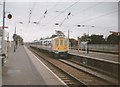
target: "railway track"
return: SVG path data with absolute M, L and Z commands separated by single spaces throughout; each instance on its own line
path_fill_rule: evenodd
M 81 71 L 82 69 L 82 71 L 94 76 L 95 77 L 96 77 L 109 82 L 110 83 L 114 84 L 118 84 L 118 78 L 114 78 L 113 76 L 109 76 L 109 74 L 107 74 L 94 68 L 81 64 L 73 60 L 69 60 L 59 59 L 60 61 L 75 68 Z
M 62 61 L 62 63 L 60 60 L 48 57 L 47 53 L 46 55 L 40 52 L 38 48 L 36 48 L 32 49 L 34 48 L 31 49 L 32 51 L 33 52 L 40 57 L 44 58 L 43 59 L 51 64 L 53 65 L 51 66 L 55 66 L 58 70 L 56 70 L 53 72 L 57 71 L 58 74 L 59 73 L 59 76 L 57 73 L 58 76 L 69 86 L 72 85 L 82 85 L 86 86 L 101 85 L 113 85 L 113 84 L 107 81 L 101 79 L 85 72 L 76 68 L 72 67 L 72 66 L 67 64 Z M 65 73 L 63 74 L 65 75 L 61 74 L 59 72 L 60 72 L 60 71 Z
M 50 62 L 44 58 L 42 57 L 41 59 L 41 55 L 43 54 L 40 54 L 36 51 L 30 48 L 29 48 L 39 59 L 53 71 L 60 79 L 66 83 L 68 87 L 73 87 L 73 85 L 81 85 L 85 87 L 89 87 L 84 84 L 80 82 L 74 78 L 72 77 L 68 74 L 62 70 L 58 68 Z
M 53 71 L 57 76 L 67 84 L 67 86 L 72 87 L 74 86 L 72 85 L 81 85 L 85 87 L 89 87 L 84 84 L 80 82 L 74 78 L 70 76 L 70 75 L 66 73 L 62 70 L 57 67 L 47 60 L 40 55 L 44 55 L 43 54 L 39 54 L 36 50 L 29 48 L 39 59 Z

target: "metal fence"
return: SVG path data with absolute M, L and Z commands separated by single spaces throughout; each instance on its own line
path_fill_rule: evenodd
M 116 44 L 89 44 L 89 49 L 92 50 L 100 50 L 107 51 L 118 52 L 118 45 Z

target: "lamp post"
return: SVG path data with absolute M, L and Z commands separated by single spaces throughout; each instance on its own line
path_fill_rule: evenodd
M 2 86 L 2 71 L 1 67 L 3 64 L 5 56 L 6 58 L 5 45 L 5 30 L 4 29 L 9 27 L 5 27 L 5 13 L 6 15 L 5 8 L 5 0 L 3 0 L 3 24 L 1 28 L 2 29 L 1 32 L 2 30 L 1 36 L 2 38 L 1 43 L 2 51 L 0 57 L 3 59 L 0 59 L 0 86 Z M 7 15 L 8 19 L 10 19 L 12 18 L 12 15 L 9 13 L 8 17 Z
M 89 52 L 89 41 L 90 43 L 89 34 L 89 29 L 90 27 L 94 27 L 96 26 L 84 25 L 78 24 L 77 27 L 88 27 L 88 32 L 87 45 L 87 55 Z
M 80 37 L 78 37 L 78 52 L 79 54 L 80 44 Z
M 71 40 L 70 39 L 70 32 L 73 32 L 68 29 L 68 40 Z M 71 50 L 72 46 L 72 45 L 70 41 L 69 41 L 69 45 L 71 46 L 69 46 Z
M 70 32 L 73 32 L 68 29 L 68 40 L 70 37 Z
M 5 0 L 4 0 L 3 5 L 3 30 L 2 34 L 3 32 L 2 37 L 2 54 L 6 53 L 5 52 L 5 51 L 4 48 L 5 50 L 4 44 L 5 44 L 4 40 L 5 34 L 4 28 L 5 24 Z
M 6 47 L 5 42 L 5 28 L 9 28 L 5 26 L 5 14 L 9 12 L 6 12 L 5 7 L 5 0 L 3 2 L 3 24 L 1 28 L 2 28 L 2 42 L 1 40 L 2 44 L 1 42 L 2 46 L 2 57 L 5 57 L 6 57 L 6 54 L 5 45 Z M 9 13 L 7 17 L 9 18 L 7 19 L 11 19 L 12 17 L 13 16 Z M 2 62 L 3 61 L 5 60 L 2 58 Z
M 69 45 L 70 50 L 72 47 L 70 40 L 70 32 L 73 32 L 68 29 L 67 33 L 68 35 L 67 34 Z M 65 30 L 64 32 L 66 32 Z
M 5 37 L 4 32 L 5 19 L 5 0 L 3 2 L 3 24 L 2 28 L 3 26 L 2 31 L 2 44 L 1 42 L 2 46 L 2 55 L 4 52 L 4 35 Z M 2 67 L 4 59 L 3 58 L 1 54 L 0 58 L 1 56 L 0 63 L 0 86 L 2 86 Z
M 15 25 L 15 29 L 14 34 L 16 34 L 16 27 L 17 23 L 22 24 L 24 23 L 22 22 L 16 22 Z
M 5 14 L 8 13 L 10 14 L 7 15 L 8 19 L 11 19 L 12 18 L 12 14 L 11 16 L 10 12 L 6 12 L 5 7 L 6 7 L 5 2 L 5 0 L 3 2 L 3 24 L 2 28 L 3 26 L 2 31 L 2 54 L 5 54 L 5 40 L 4 42 L 5 34 L 5 27 L 6 29 L 5 24 Z M 7 26 L 7 28 L 8 28 L 8 27 Z

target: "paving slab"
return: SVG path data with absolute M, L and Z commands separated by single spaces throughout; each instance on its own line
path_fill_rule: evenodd
M 7 57 L 6 62 L 2 69 L 2 74 L 3 78 L 2 81 L 2 85 L 65 85 L 65 83 L 63 82 L 57 77 L 52 73 L 48 69 L 44 64 L 35 57 L 35 55 L 30 52 L 26 47 L 22 46 L 20 46 L 16 51 L 15 53 L 13 49 L 14 48 L 9 48 L 8 59 Z
M 112 54 L 104 53 L 94 52 L 90 52 L 90 50 L 88 54 L 84 51 L 72 50 L 71 48 L 68 53 L 74 55 L 76 55 L 86 57 L 95 59 L 109 62 L 115 63 L 119 63 L 118 60 L 119 62 L 119 58 L 117 54 Z

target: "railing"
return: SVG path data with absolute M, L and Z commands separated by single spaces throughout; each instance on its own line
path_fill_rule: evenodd
M 118 45 L 108 44 L 89 44 L 89 49 L 94 49 L 106 51 L 113 51 L 118 52 Z
M 112 52 L 110 53 L 114 52 L 112 53 L 118 53 L 118 45 L 116 44 L 88 44 L 89 46 L 88 45 L 88 50 L 93 51 L 99 51 L 103 52 L 101 51 L 106 52 Z M 80 49 L 85 50 L 86 48 L 86 46 L 84 45 L 80 45 Z M 69 48 L 74 49 L 76 49 L 77 51 L 78 47 L 79 46 L 74 46 Z

